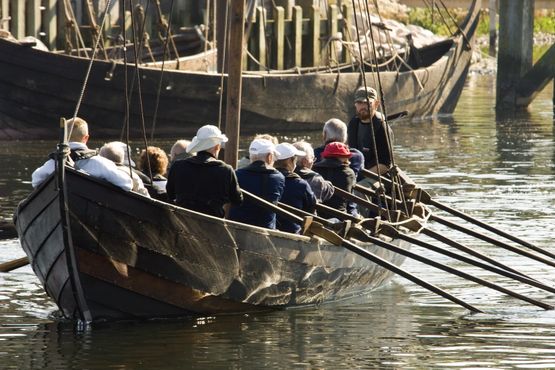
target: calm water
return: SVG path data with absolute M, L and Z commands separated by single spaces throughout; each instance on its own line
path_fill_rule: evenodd
M 484 310 L 485 314 L 472 314 L 400 278 L 371 296 L 348 302 L 309 309 L 250 316 L 244 315 L 133 323 L 102 324 L 83 330 L 56 318 L 56 307 L 45 295 L 29 266 L 0 276 L 0 369 L 49 368 L 101 369 L 264 368 L 391 368 L 402 369 L 555 368 L 555 314 L 408 260 L 405 268 Z M 550 86 L 526 113 L 514 118 L 496 117 L 493 109 L 494 81 L 488 77 L 470 77 L 456 112 L 452 117 L 430 121 L 394 123 L 396 160 L 418 183 L 442 201 L 555 253 L 555 155 L 552 95 Z M 51 142 L 3 142 L 0 146 L 0 166 L 3 170 L 0 182 L 0 218 L 10 218 L 16 205 L 30 190 L 30 173 L 53 147 Z M 555 270 L 433 224 L 435 229 L 454 239 L 475 247 L 501 261 L 555 286 Z M 416 248 L 418 252 L 503 285 L 522 294 L 555 304 L 555 296 L 479 270 Z M 0 263 L 23 255 L 17 240 L 0 241 Z M 299 136 L 318 143 L 321 133 L 311 132 Z M 167 150 L 171 143 L 159 142 Z

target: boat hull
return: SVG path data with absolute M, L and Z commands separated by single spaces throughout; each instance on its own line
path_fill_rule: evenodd
M 66 170 L 68 228 L 64 228 L 62 198 L 53 177 L 31 194 L 17 209 L 16 225 L 22 246 L 29 258 L 33 269 L 50 297 L 56 302 L 65 317 L 89 321 L 250 312 L 320 304 L 366 294 L 388 282 L 392 276 L 391 272 L 343 248 L 319 239 L 255 227 L 208 216 L 129 193 L 72 170 Z M 370 251 L 397 265 L 402 264 L 404 257 L 370 244 L 362 244 Z
M 0 38 L 0 139 L 23 138 L 55 138 L 60 117 L 72 117 L 89 63 L 88 59 L 41 51 Z M 330 69 L 325 71 L 296 73 L 245 73 L 242 82 L 241 126 L 244 132 L 301 130 L 319 127 L 332 116 L 347 121 L 353 114 L 353 93 L 362 82 L 359 72 L 347 72 Z M 144 114 L 144 129 L 147 134 L 154 132 L 156 136 L 189 136 L 204 124 L 218 122 L 218 117 L 222 77 L 216 73 L 167 70 L 162 74 L 158 68 L 140 67 L 141 105 L 137 91 L 130 98 L 130 136 L 143 137 L 141 107 Z M 426 67 L 404 70 L 379 72 L 387 111 L 391 115 L 406 111 L 409 117 L 419 117 L 453 112 L 463 87 L 472 54 L 470 43 L 474 35 L 478 17 L 479 4 L 474 4 L 461 28 L 463 33 L 437 46 L 437 53 L 428 51 Z M 90 123 L 96 137 L 121 136 L 125 131 L 125 83 L 133 80 L 135 66 L 96 60 L 91 71 L 86 91 L 80 106 L 79 114 Z M 136 91 L 139 83 L 133 82 Z

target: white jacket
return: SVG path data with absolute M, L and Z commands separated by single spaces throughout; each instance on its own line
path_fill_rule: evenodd
M 133 186 L 133 182 L 129 175 L 127 175 L 118 169 L 116 165 L 112 161 L 97 155 L 96 155 L 88 159 L 79 160 L 76 167 L 80 170 L 94 177 L 102 179 L 107 181 L 127 191 L 131 191 Z M 49 159 L 44 165 L 36 169 L 32 175 L 32 186 L 35 188 L 48 178 L 48 176 L 54 172 L 55 168 L 55 163 L 53 159 Z M 81 149 L 88 149 L 84 143 L 76 142 L 70 142 L 69 145 L 70 149 L 76 150 Z

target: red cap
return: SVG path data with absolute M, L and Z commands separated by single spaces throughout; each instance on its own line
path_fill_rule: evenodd
M 343 143 L 339 142 L 332 142 L 328 144 L 327 144 L 323 152 L 322 151 L 322 156 L 325 158 L 342 157 L 352 157 L 352 153 L 350 151 L 348 146 Z

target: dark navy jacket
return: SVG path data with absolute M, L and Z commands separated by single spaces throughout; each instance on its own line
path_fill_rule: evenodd
M 169 199 L 180 206 L 200 212 L 218 217 L 224 217 L 224 212 L 223 205 L 229 203 L 239 205 L 242 201 L 242 195 L 240 191 L 235 173 L 232 167 L 215 158 L 209 153 L 205 151 L 199 151 L 196 156 L 174 162 L 169 171 L 168 180 L 166 187 Z
M 289 171 L 285 169 L 279 168 L 278 170 L 285 176 L 285 187 L 281 201 L 283 203 L 308 212 L 314 212 L 316 204 L 316 198 L 308 182 L 302 179 L 298 174 Z M 280 230 L 292 233 L 299 233 L 301 229 L 301 225 L 290 220 L 278 214 L 277 219 L 277 228 Z
M 285 178 L 280 172 L 273 168 L 266 168 L 264 161 L 255 161 L 246 167 L 236 170 L 237 179 L 241 188 L 270 202 L 276 204 L 281 200 L 285 185 Z M 276 214 L 273 212 L 253 202 L 249 199 L 245 199 L 242 205 L 238 207 L 234 207 L 230 208 L 229 219 L 253 225 L 272 229 L 276 229 Z

